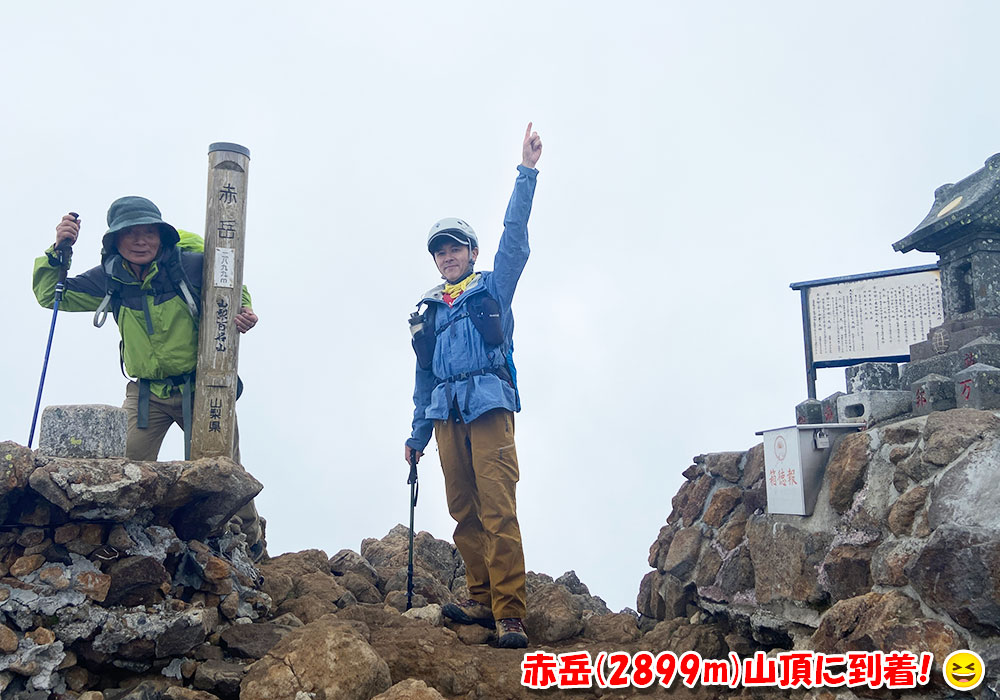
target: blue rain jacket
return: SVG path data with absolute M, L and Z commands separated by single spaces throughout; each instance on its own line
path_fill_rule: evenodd
M 516 286 L 529 255 L 527 224 L 529 218 L 538 170 L 518 165 L 519 172 L 504 218 L 504 229 L 494 261 L 494 270 L 475 274 L 476 278 L 450 307 L 443 300 L 444 283 L 426 293 L 421 303 L 436 304 L 435 329 L 445 328 L 437 334 L 431 369 L 423 370 L 417 365 L 413 398 L 415 406 L 411 436 L 405 444 L 419 451 L 424 450 L 432 435 L 433 421 L 448 419 L 451 405 L 457 405 L 464 422 L 468 423 L 496 407 L 518 412 L 520 405 L 515 388 L 495 374 L 484 373 L 462 378 L 465 373 L 507 366 L 511 374 L 516 377 L 512 359 L 514 322 L 511 310 L 511 303 Z M 500 346 L 489 347 L 468 316 L 467 301 L 475 295 L 487 292 L 499 303 L 504 340 Z

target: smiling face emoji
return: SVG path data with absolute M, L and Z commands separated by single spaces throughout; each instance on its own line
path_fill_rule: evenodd
M 950 654 L 945 660 L 943 668 L 943 674 L 946 682 L 952 689 L 967 691 L 974 689 L 981 683 L 984 675 L 984 666 L 982 658 L 976 653 L 968 650 L 958 650 Z

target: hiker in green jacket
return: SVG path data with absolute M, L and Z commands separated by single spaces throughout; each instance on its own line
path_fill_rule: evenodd
M 200 302 L 204 255 L 178 246 L 182 234 L 162 220 L 160 211 L 149 199 L 131 196 L 118 199 L 109 207 L 107 219 L 109 227 L 103 238 L 102 264 L 66 281 L 60 309 L 68 311 L 95 311 L 95 325 L 102 325 L 108 312 L 112 312 L 121 333 L 121 357 L 124 371 L 136 378 L 127 385 L 124 406 L 128 413 L 127 457 L 134 460 L 155 461 L 164 437 L 172 422 L 184 427 L 184 397 L 193 397 L 192 390 L 198 350 L 197 306 Z M 72 247 L 80 233 L 80 220 L 74 215 L 65 215 L 56 227 L 56 243 L 34 262 L 33 290 L 41 306 L 52 309 L 60 269 L 59 246 L 66 246 L 66 266 L 70 263 Z M 248 291 L 243 287 L 241 311 L 234 317 L 235 327 L 243 334 L 258 323 Z M 239 462 L 238 430 L 233 457 Z M 185 236 L 201 242 L 199 237 L 185 232 Z

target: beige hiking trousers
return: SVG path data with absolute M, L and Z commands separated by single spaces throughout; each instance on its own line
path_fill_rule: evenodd
M 451 420 L 435 420 L 435 432 L 444 478 L 449 511 L 455 522 L 454 541 L 465 562 L 467 582 L 471 598 L 492 608 L 495 618 L 524 618 L 526 611 L 525 568 L 516 508 L 515 490 L 519 475 L 514 439 L 514 414 L 504 409 L 493 409 L 468 424 Z
M 127 426 L 126 458 L 138 461 L 156 461 L 163 440 L 170 426 L 174 423 L 184 429 L 182 398 L 179 390 L 172 392 L 169 399 L 163 399 L 151 393 L 149 400 L 149 414 L 148 427 L 144 429 L 137 428 L 138 416 L 138 402 L 139 386 L 137 381 L 130 381 L 126 388 L 126 397 L 122 407 L 127 411 Z M 234 461 L 240 462 L 238 420 L 234 426 Z

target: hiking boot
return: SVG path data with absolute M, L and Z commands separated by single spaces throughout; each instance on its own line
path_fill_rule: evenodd
M 498 644 L 499 648 L 518 649 L 526 648 L 528 643 L 526 632 L 521 619 L 517 618 L 504 618 L 499 620 L 497 624 Z
M 461 603 L 450 603 L 445 605 L 442 609 L 443 616 L 455 622 L 462 624 L 478 624 L 488 627 L 493 627 L 494 619 L 491 609 L 485 605 L 474 600 L 469 599 Z

